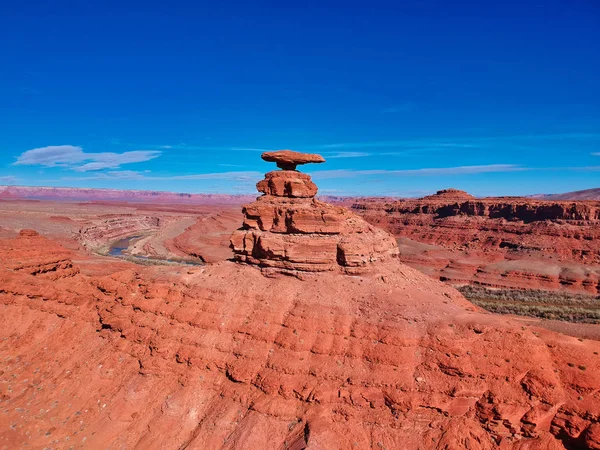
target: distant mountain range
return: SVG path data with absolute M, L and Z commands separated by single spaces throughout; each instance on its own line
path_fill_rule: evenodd
M 245 195 L 217 194 L 197 194 L 156 191 L 104 189 L 55 187 L 6 186 L 0 186 L 0 199 L 17 199 L 85 202 L 90 201 L 99 202 L 103 201 L 149 203 L 202 204 L 240 204 L 254 201 L 259 194 Z M 533 199 L 554 201 L 585 200 L 593 200 L 600 201 L 600 188 L 557 194 L 540 194 L 528 196 Z M 334 203 L 347 203 L 358 197 L 318 196 L 322 200 Z
M 0 199 L 52 200 L 57 201 L 104 201 L 125 202 L 152 203 L 207 204 L 237 204 L 254 201 L 258 195 L 199 194 L 179 193 L 154 191 L 78 188 L 48 187 L 6 186 L 0 186 Z
M 575 200 L 573 201 L 582 200 L 593 200 L 600 201 L 600 188 L 590 189 L 570 192 L 559 194 L 540 194 L 529 196 L 532 198 L 543 200 Z

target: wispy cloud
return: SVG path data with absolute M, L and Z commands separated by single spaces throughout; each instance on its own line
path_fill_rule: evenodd
M 261 152 L 272 151 L 275 149 L 263 148 L 248 147 L 234 146 L 209 146 L 205 145 L 183 144 L 175 144 L 171 145 L 161 145 L 156 148 L 171 150 L 181 150 L 186 151 L 186 150 L 215 151 L 215 152 L 222 151 L 228 151 L 251 152 Z M 149 147 L 155 147 L 154 145 Z
M 512 164 L 493 164 L 489 165 L 463 166 L 440 168 L 428 168 L 395 170 L 385 170 L 381 169 L 369 170 L 357 170 L 345 169 L 317 171 L 312 172 L 312 176 L 316 179 L 343 178 L 352 178 L 360 176 L 387 175 L 421 176 L 444 175 L 463 175 L 487 173 L 502 172 L 512 172 L 530 170 L 526 168 Z
M 596 171 L 600 171 L 600 166 L 583 166 L 581 167 L 573 167 L 561 168 L 557 168 L 558 170 L 562 170 L 581 171 L 587 172 L 590 171 L 594 172 Z
M 251 181 L 257 181 L 263 174 L 259 172 L 249 171 L 225 172 L 167 176 L 157 176 L 149 175 L 145 172 L 129 171 L 110 171 L 103 173 L 99 173 L 87 176 L 77 177 L 62 177 L 60 181 L 76 181 L 99 180 L 135 180 L 158 181 L 195 180 L 220 180 L 240 182 Z
M 366 157 L 371 155 L 371 153 L 363 152 L 338 152 L 334 153 L 324 153 L 325 157 L 328 159 L 345 158 L 349 158 Z
M 433 150 L 437 149 L 466 148 L 486 148 L 497 143 L 508 143 L 527 142 L 530 146 L 532 142 L 539 141 L 557 140 L 560 141 L 580 141 L 587 142 L 600 140 L 600 133 L 558 133 L 554 134 L 538 134 L 503 136 L 487 136 L 463 137 L 409 139 L 401 140 L 377 141 L 349 142 L 323 144 L 314 146 L 311 148 L 324 150 L 331 149 L 383 149 L 387 148 L 410 149 L 429 149 Z
M 17 183 L 17 178 L 13 176 L 0 176 L 0 184 L 8 184 L 8 185 Z
M 469 142 L 453 142 L 429 139 L 425 139 L 423 140 L 409 140 L 387 141 L 353 142 L 326 144 L 315 146 L 314 148 L 326 150 L 327 149 L 372 149 L 395 148 L 417 149 L 426 148 L 471 148 L 477 146 Z
M 593 156 L 600 156 L 600 152 L 594 152 L 590 154 Z
M 18 157 L 14 165 L 37 165 L 45 167 L 61 167 L 80 172 L 103 170 L 104 169 L 118 169 L 121 165 L 148 161 L 160 156 L 163 152 L 155 150 L 138 150 L 121 153 L 105 152 L 98 153 L 84 152 L 80 146 L 65 145 L 51 146 L 38 148 L 26 151 Z

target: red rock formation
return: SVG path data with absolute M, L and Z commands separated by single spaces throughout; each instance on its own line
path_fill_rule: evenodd
M 71 277 L 78 273 L 79 269 L 73 265 L 72 258 L 73 254 L 59 245 L 40 236 L 35 230 L 27 229 L 23 229 L 16 238 L 9 240 L 7 245 L 0 248 L 0 259 L 3 263 L 3 267 L 15 272 L 22 272 L 34 276 L 54 280 Z
M 494 198 L 476 199 L 454 198 L 449 198 L 446 190 L 440 194 L 414 200 L 364 199 L 355 201 L 352 208 L 371 224 L 382 227 L 400 239 L 401 259 L 425 272 L 455 284 L 473 283 L 494 287 L 561 289 L 600 294 L 600 202 L 547 202 L 522 198 Z
M 600 352 L 598 341 L 573 338 L 534 327 L 517 319 L 485 313 L 464 299 L 457 291 L 389 257 L 389 237 L 353 214 L 308 197 L 276 196 L 268 193 L 247 208 L 245 228 L 233 235 L 282 244 L 253 262 L 254 252 L 238 254 L 252 264 L 226 261 L 201 267 L 143 267 L 66 248 L 30 230 L 0 243 L 0 447 L 11 448 L 310 449 L 485 449 L 512 450 L 600 448 Z M 310 277 L 268 277 L 256 266 L 282 265 L 292 273 L 320 270 L 335 252 L 335 269 L 312 273 Z M 338 256 L 362 263 L 360 276 L 345 276 L 348 267 Z M 364 260 L 372 244 L 377 261 Z M 321 245 L 331 238 L 335 245 Z
M 267 173 L 264 180 L 260 181 L 257 185 L 257 190 L 271 196 L 298 198 L 311 198 L 315 196 L 317 192 L 317 187 L 312 181 L 309 175 L 292 170 L 281 170 Z
M 264 179 L 257 184 L 257 189 L 265 194 L 255 202 L 242 208 L 245 216 L 243 228 L 233 233 L 230 241 L 236 261 L 259 265 L 269 271 L 298 275 L 303 272 L 315 272 L 339 270 L 355 274 L 368 269 L 370 265 L 397 255 L 397 246 L 393 238 L 386 233 L 367 224 L 364 220 L 341 207 L 337 207 L 315 200 L 317 188 L 308 175 L 292 170 L 282 170 L 267 173 Z M 305 155 L 287 151 L 276 154 L 264 154 L 263 159 L 272 160 L 285 165 L 292 165 L 324 160 L 318 155 Z
M 271 448 L 532 449 L 598 448 L 600 415 L 600 360 L 598 342 L 579 340 L 521 324 L 509 318 L 482 313 L 453 289 L 393 260 L 372 266 L 373 270 L 356 278 L 326 271 L 303 281 L 290 277 L 266 278 L 252 265 L 224 262 L 196 269 L 138 266 L 80 255 L 82 271 L 66 280 L 53 281 L 28 272 L 12 270 L 24 254 L 36 250 L 41 261 L 49 257 L 46 253 L 70 253 L 39 235 L 0 241 L 0 443 L 8 448 L 87 448 L 242 449 Z
M 182 253 L 199 258 L 206 263 L 213 263 L 230 259 L 233 257 L 233 253 L 229 246 L 231 234 L 235 229 L 239 228 L 239 224 L 243 221 L 243 216 L 239 208 L 227 208 L 218 212 L 199 219 L 196 224 L 189 227 L 181 234 L 173 239 L 173 245 L 176 250 Z

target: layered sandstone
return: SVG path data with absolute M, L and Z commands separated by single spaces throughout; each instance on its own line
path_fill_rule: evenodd
M 393 238 L 382 230 L 373 227 L 345 208 L 333 206 L 315 199 L 317 188 L 308 175 L 292 170 L 280 170 L 267 173 L 264 179 L 257 184 L 257 189 L 265 195 L 243 208 L 244 220 L 242 228 L 234 232 L 231 238 L 231 246 L 237 261 L 260 266 L 266 270 L 293 274 L 339 270 L 349 273 L 358 273 L 368 269 L 373 264 L 397 255 L 397 246 Z M 286 151 L 263 155 L 263 159 L 277 162 L 285 167 L 323 160 L 319 155 L 307 155 Z
M 161 218 L 156 216 L 143 216 L 131 214 L 123 215 L 115 215 L 117 214 L 102 218 L 84 226 L 80 229 L 79 234 L 80 241 L 87 247 L 91 249 L 96 249 L 128 236 L 140 235 L 146 233 L 155 232 L 159 229 Z
M 45 238 L 41 237 L 37 231 L 29 229 L 23 229 L 16 238 L 9 241 L 13 244 L 0 247 L 0 260 L 5 268 L 15 272 L 22 272 L 34 276 L 54 280 L 72 277 L 78 273 L 79 269 L 73 265 L 72 256 L 72 252 L 53 242 L 49 242 Z
M 304 281 L 291 277 L 266 278 L 256 267 L 227 261 L 199 268 L 146 267 L 80 254 L 81 271 L 67 280 L 51 280 L 28 271 L 10 269 L 19 266 L 20 254 L 35 250 L 40 261 L 51 257 L 48 253 L 70 253 L 43 237 L 24 235 L 10 240 L 0 239 L 0 398 L 0 443 L 7 448 L 41 448 L 282 449 L 493 449 L 505 450 L 598 448 L 600 416 L 600 359 L 597 342 L 570 338 L 503 317 L 482 313 L 453 289 L 393 260 L 372 266 L 374 270 L 357 278 L 326 271 Z
M 403 200 L 381 199 L 357 199 L 351 207 L 368 222 L 385 229 L 399 239 L 403 261 L 429 274 L 455 284 L 473 283 L 491 287 L 553 289 L 577 291 L 595 294 L 600 293 L 600 202 L 569 202 L 545 201 L 522 198 L 468 198 L 462 194 L 457 197 L 457 192 L 441 191 L 437 194 L 420 199 Z

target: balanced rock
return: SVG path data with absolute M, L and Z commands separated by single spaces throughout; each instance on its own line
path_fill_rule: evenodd
M 341 271 L 348 273 L 359 273 L 368 269 L 374 263 L 397 256 L 398 248 L 394 238 L 386 232 L 370 225 L 361 218 L 342 207 L 333 206 L 315 199 L 317 187 L 308 175 L 292 170 L 286 169 L 267 173 L 264 179 L 257 184 L 257 189 L 265 194 L 243 208 L 244 220 L 242 228 L 234 232 L 231 237 L 231 247 L 238 262 L 258 265 L 266 271 L 298 275 L 303 272 Z M 274 159 L 271 154 L 262 154 L 263 159 L 275 161 L 280 165 L 322 161 L 321 155 L 308 155 L 283 150 L 283 159 Z
M 287 170 L 295 170 L 297 165 L 301 165 L 309 163 L 322 163 L 326 161 L 321 155 L 304 153 L 287 150 L 278 150 L 280 151 L 269 152 L 265 152 L 261 155 L 262 159 L 268 162 L 275 162 L 280 169 Z

